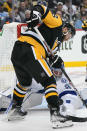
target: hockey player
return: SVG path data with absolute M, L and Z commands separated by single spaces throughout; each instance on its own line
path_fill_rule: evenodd
M 21 108 L 22 103 L 28 89 L 32 82 L 32 78 L 33 78 L 44 87 L 46 100 L 49 106 L 50 111 L 54 128 L 64 127 L 68 126 L 72 126 L 72 122 L 71 122 L 68 117 L 69 116 L 65 117 L 59 114 L 60 109 L 60 105 L 63 103 L 61 99 L 59 99 L 56 87 L 56 82 L 52 72 L 48 63 L 46 59 L 47 57 L 51 58 L 52 66 L 56 67 L 56 65 L 61 67 L 62 62 L 60 58 L 57 56 L 53 57 L 50 53 L 45 45 L 37 33 L 34 29 L 35 26 L 41 22 L 41 24 L 38 29 L 46 41 L 51 50 L 56 51 L 57 51 L 58 48 L 60 43 L 64 41 L 66 41 L 71 38 L 75 35 L 75 30 L 73 26 L 69 24 L 67 24 L 63 25 L 60 17 L 53 17 L 51 12 L 50 12 L 48 8 L 42 5 L 35 5 L 31 13 L 31 19 L 28 21 L 27 22 L 29 29 L 25 32 L 21 34 L 21 35 L 15 43 L 12 53 L 11 60 L 13 64 L 18 81 L 17 85 L 14 89 L 13 94 L 13 102 L 11 111 L 9 113 L 8 119 L 11 119 L 11 115 L 9 115 L 13 113 L 14 110 L 14 113 L 17 113 L 22 116 L 24 116 L 28 113 L 22 111 Z
M 72 85 L 66 77 L 62 72 L 61 69 L 57 69 L 55 73 L 55 69 L 53 72 L 54 76 L 56 76 L 57 90 L 59 94 L 59 99 L 60 97 L 63 101 L 63 105 L 61 106 L 65 109 L 60 112 L 63 113 L 63 115 L 77 116 L 76 115 L 76 110 L 77 110 L 83 107 L 83 103 L 78 95 L 78 92 L 74 89 Z M 83 91 L 79 92 L 79 93 L 82 97 L 83 99 L 83 94 L 82 96 L 83 92 L 82 94 Z M 60 76 L 59 78 L 59 74 L 61 74 Z M 58 87 L 59 85 L 59 89 Z

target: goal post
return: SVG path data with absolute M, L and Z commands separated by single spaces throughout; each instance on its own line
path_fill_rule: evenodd
M 4 24 L 2 31 L 2 33 L 0 35 L 0 91 L 4 91 L 5 90 L 9 87 L 13 87 L 14 85 L 15 74 L 14 71 L 11 61 L 11 54 L 14 44 L 18 37 L 20 37 L 21 32 L 25 31 L 27 29 L 27 25 L 25 24 L 14 22 L 9 24 Z

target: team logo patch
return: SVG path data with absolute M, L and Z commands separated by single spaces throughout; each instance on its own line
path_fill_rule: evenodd
M 44 72 L 42 72 L 41 75 L 41 77 L 45 77 L 46 76 Z
M 61 81 L 63 83 L 67 83 L 67 80 L 64 78 L 62 78 Z

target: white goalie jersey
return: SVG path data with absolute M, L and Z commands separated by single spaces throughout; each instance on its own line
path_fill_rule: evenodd
M 70 83 L 69 82 L 68 80 L 64 75 L 63 73 L 61 79 L 59 79 L 59 81 L 57 83 L 57 89 L 59 94 L 59 98 L 63 99 L 64 103 L 65 104 L 69 105 L 73 105 L 75 109 L 81 108 L 83 105 L 83 104 L 79 97 L 77 93 Z
M 64 75 L 63 73 L 60 79 L 59 77 L 59 80 L 57 82 L 57 88 L 59 96 L 59 98 L 63 99 L 64 103 L 64 104 L 66 107 L 67 108 L 71 110 L 72 113 L 72 110 L 76 110 L 77 109 L 82 108 L 83 104 L 73 87 L 72 87 L 67 79 Z M 44 108 L 48 108 L 48 106 L 44 96 L 44 89 L 39 83 L 38 85 L 34 79 L 30 88 L 24 100 L 23 104 L 23 108 L 27 108 L 26 109 L 34 107 Z M 0 100 L 0 109 L 2 109 L 7 108 L 11 100 L 10 98 L 7 98 L 7 96 L 11 96 L 11 92 L 9 91 L 7 91 L 3 94 L 5 95 L 1 95 Z

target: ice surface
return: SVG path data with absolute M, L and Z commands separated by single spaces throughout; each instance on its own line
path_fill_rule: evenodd
M 25 119 L 24 120 L 16 121 L 8 121 L 10 122 L 3 120 L 2 119 L 2 115 L 0 115 L 0 131 L 20 131 L 18 130 L 23 131 L 51 131 L 56 130 L 61 131 L 59 130 L 64 131 L 76 131 L 74 130 L 81 131 L 87 131 L 87 122 L 81 123 L 74 123 L 74 125 L 75 126 L 66 128 L 58 129 L 52 129 L 50 121 L 50 115 L 48 110 L 29 110 L 29 112 Z M 85 75 L 86 71 L 85 68 L 81 68 L 81 67 L 79 68 L 68 68 L 65 70 L 69 73 L 70 77 L 75 85 L 78 89 L 78 90 L 84 88 L 86 88 L 87 87 L 87 83 L 85 83 Z M 83 113 L 85 117 L 86 115 L 87 117 L 87 109 L 82 110 L 84 109 L 78 111 L 78 115 L 81 116 Z
M 36 111 L 32 110 L 34 111 L 29 111 L 29 113 L 27 117 L 23 120 L 10 122 L 9 120 L 9 122 L 5 121 L 0 121 L 0 131 L 20 131 L 18 130 L 23 131 L 51 131 L 56 130 L 61 131 L 59 130 L 64 131 L 72 131 L 76 130 L 80 131 L 84 130 L 82 131 L 87 131 L 87 122 L 81 123 L 74 123 L 74 126 L 73 127 L 69 127 L 60 129 L 52 129 L 51 124 L 49 118 L 50 118 L 49 113 L 50 112 L 46 110 L 40 111 Z

